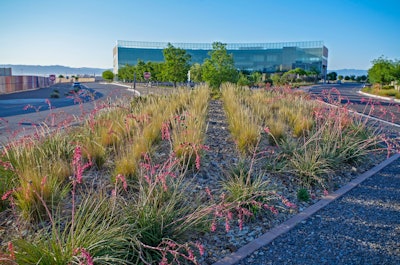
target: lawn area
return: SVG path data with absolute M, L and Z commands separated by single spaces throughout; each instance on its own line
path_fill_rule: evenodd
M 393 87 L 395 86 L 383 86 L 381 89 L 380 86 L 366 86 L 368 87 L 364 87 L 361 91 L 367 93 L 379 96 L 391 98 L 400 99 L 400 90 L 397 90 Z

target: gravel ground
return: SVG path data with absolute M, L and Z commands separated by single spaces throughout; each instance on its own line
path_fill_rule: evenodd
M 377 174 L 371 177 L 336 201 L 316 213 L 289 232 L 277 238 L 270 244 L 263 247 L 238 263 L 238 265 L 251 264 L 375 264 L 400 264 L 400 159 L 397 160 Z

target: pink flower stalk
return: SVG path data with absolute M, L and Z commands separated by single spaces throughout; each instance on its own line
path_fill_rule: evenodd
M 210 198 L 212 198 L 213 197 L 211 193 L 211 191 L 208 186 L 207 188 L 206 186 L 205 191 Z
M 196 150 L 196 157 L 195 162 L 197 171 L 198 170 L 200 170 L 201 163 L 200 156 Z
M 296 204 L 293 203 L 287 200 L 284 200 L 283 202 L 287 207 L 292 208 L 297 208 Z
M 151 184 L 151 180 L 149 176 L 148 175 L 144 175 L 144 177 L 146 181 L 149 185 Z
M 163 122 L 162 125 L 162 140 L 169 140 L 171 139 L 170 130 L 170 126 L 169 122 Z
M 86 262 L 85 263 L 81 262 L 78 264 L 83 265 L 94 265 L 93 259 L 88 251 L 84 248 L 78 248 L 74 250 L 74 254 L 76 255 L 80 252 L 82 259 L 83 257 Z
M 230 227 L 229 220 L 230 219 L 226 218 L 225 223 L 225 231 L 228 232 L 230 231 Z
M 215 232 L 217 228 L 216 222 L 214 219 L 211 225 L 211 231 L 214 232 Z
M 90 161 L 87 163 L 83 165 L 82 160 L 82 153 L 81 148 L 78 144 L 75 148 L 73 158 L 72 164 L 74 168 L 75 178 L 75 179 L 77 183 L 81 183 L 84 170 L 91 166 L 91 162 Z
M 31 108 L 32 106 L 29 104 L 25 106 L 24 105 L 23 110 L 27 110 Z
M 198 249 L 199 252 L 201 256 L 203 256 L 205 252 L 204 247 L 201 243 L 197 242 L 195 244 Z
M 119 182 L 120 180 L 123 185 L 124 190 L 127 191 L 127 187 L 128 187 L 126 179 L 124 175 L 120 174 L 119 173 L 116 177 L 116 185 L 119 179 Z
M 264 204 L 264 208 L 272 212 L 273 214 L 277 215 L 278 214 L 278 210 L 273 206 L 270 206 L 266 204 Z
M 185 244 L 180 244 L 168 239 L 164 239 L 159 245 L 155 247 L 147 245 L 142 243 L 142 246 L 148 249 L 154 250 L 158 252 L 162 255 L 161 259 L 158 264 L 160 265 L 179 264 L 187 264 L 187 262 L 182 261 L 185 260 L 191 263 L 195 264 L 199 264 L 196 259 L 194 251 L 191 246 L 196 247 L 199 251 L 200 254 L 204 253 L 204 248 L 198 243 L 194 243 L 190 242 Z M 141 257 L 142 262 L 145 264 L 151 264 L 143 258 L 145 257 Z
M 15 255 L 14 248 L 12 242 L 8 242 L 8 250 L 10 253 L 10 259 L 15 260 Z
M 188 259 L 191 260 L 195 260 L 195 257 L 193 251 L 191 249 L 187 249 L 188 253 Z
M 3 194 L 1 198 L 3 201 L 8 199 L 12 194 L 15 190 L 13 189 L 14 190 L 10 190 Z
M 52 105 L 49 99 L 46 99 L 45 102 L 49 107 L 49 109 L 52 109 Z
M 43 189 L 43 187 L 47 182 L 47 176 L 44 176 L 41 181 L 41 186 Z
M 165 255 L 159 263 L 159 265 L 169 265 L 167 258 L 166 259 Z
M 244 223 L 243 219 L 239 218 L 238 223 L 240 232 L 243 228 L 243 223 Z
M 12 166 L 11 162 L 7 161 L 8 162 L 4 162 L 0 160 L 0 166 L 1 166 L 6 170 L 14 170 L 13 166 Z
M 165 174 L 161 174 L 156 177 L 157 180 L 162 183 L 163 189 L 165 191 L 169 190 L 168 189 L 166 181 L 166 176 L 170 175 L 167 173 L 163 173 Z

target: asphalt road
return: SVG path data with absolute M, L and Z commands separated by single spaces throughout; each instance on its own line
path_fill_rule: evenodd
M 15 139 L 35 132 L 39 125 L 45 124 L 51 128 L 63 127 L 65 125 L 78 122 L 87 117 L 89 113 L 105 104 L 114 103 L 118 100 L 125 100 L 139 94 L 143 95 L 155 93 L 169 93 L 173 88 L 148 87 L 141 84 L 137 84 L 136 89 L 137 93 L 130 89 L 132 85 L 123 86 L 114 84 L 102 83 L 82 83 L 86 90 L 79 95 L 72 96 L 68 93 L 71 89 L 71 84 L 56 84 L 51 87 L 4 95 L 0 95 L 0 145 Z M 59 91 L 60 98 L 56 99 L 49 97 L 55 89 Z
M 38 125 L 45 123 L 50 127 L 57 128 L 85 117 L 93 110 L 101 105 L 109 102 L 113 102 L 119 98 L 122 99 L 133 96 L 134 92 L 128 90 L 127 88 L 111 84 L 89 83 L 83 84 L 86 88 L 84 93 L 74 96 L 68 95 L 68 91 L 72 88 L 70 84 L 57 84 L 49 88 L 45 88 L 23 92 L 4 95 L 0 95 L 0 143 L 4 143 L 21 136 L 29 134 L 35 131 Z M 60 92 L 60 98 L 56 99 L 49 98 L 55 88 Z
M 392 100 L 385 100 L 378 98 L 369 97 L 359 93 L 363 85 L 359 83 L 345 83 L 341 84 L 327 84 L 314 86 L 308 89 L 308 92 L 315 97 L 317 97 L 329 103 L 335 102 L 339 102 L 343 105 L 347 106 L 351 109 L 363 114 L 368 115 L 400 125 L 400 103 Z

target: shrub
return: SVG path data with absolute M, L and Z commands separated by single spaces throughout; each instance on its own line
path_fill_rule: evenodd
M 55 90 L 50 94 L 50 98 L 59 98 L 60 96 L 59 92 L 56 90 Z
M 378 95 L 382 96 L 393 97 L 397 95 L 398 93 L 399 95 L 399 91 L 394 89 L 394 88 L 390 89 L 383 89 L 378 91 Z
M 299 189 L 297 193 L 297 197 L 299 201 L 303 201 L 306 202 L 310 200 L 310 195 L 307 189 L 303 188 L 302 188 L 300 189 Z

